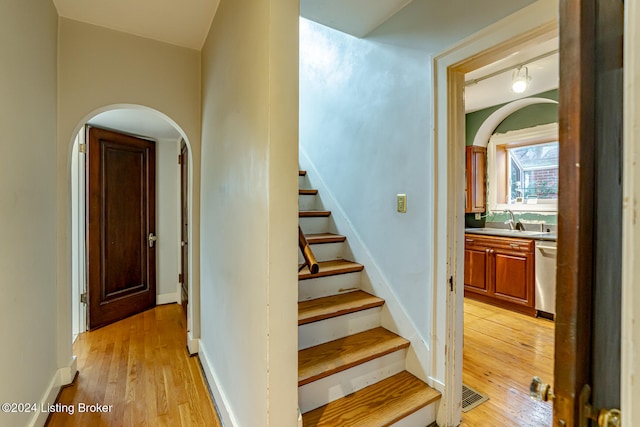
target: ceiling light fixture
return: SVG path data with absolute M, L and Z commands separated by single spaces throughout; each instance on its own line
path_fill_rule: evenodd
M 507 67 L 498 70 L 489 74 L 474 79 L 466 80 L 465 82 L 465 86 L 475 85 L 483 81 L 510 71 L 515 69 L 519 69 L 527 65 L 558 53 L 560 51 L 558 49 L 545 53 L 533 58 L 519 64 L 511 65 Z
M 513 72 L 511 89 L 514 93 L 518 93 L 518 94 L 522 93 L 526 91 L 531 80 L 531 78 L 528 74 L 528 68 L 520 66 Z

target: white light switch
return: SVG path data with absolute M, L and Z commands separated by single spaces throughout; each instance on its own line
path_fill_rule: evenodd
M 407 207 L 407 198 L 406 194 L 397 194 L 397 211 L 401 213 L 406 213 Z

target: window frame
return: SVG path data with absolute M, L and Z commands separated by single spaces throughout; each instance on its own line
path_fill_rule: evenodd
M 503 134 L 494 134 L 489 140 L 487 146 L 487 199 L 489 211 L 502 211 L 506 209 L 522 212 L 538 212 L 557 213 L 557 199 L 553 199 L 546 202 L 534 204 L 518 203 L 507 203 L 508 180 L 507 175 L 509 157 L 506 149 L 522 146 L 541 144 L 558 141 L 558 123 L 552 123 L 514 131 L 510 131 Z M 504 174 L 498 174 L 498 170 L 504 170 Z

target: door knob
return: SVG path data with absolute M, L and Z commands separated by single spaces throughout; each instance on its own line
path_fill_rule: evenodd
M 157 237 L 154 233 L 150 233 L 148 237 L 148 238 L 149 247 L 153 248 L 156 241 L 157 241 Z
M 538 377 L 534 376 L 531 382 L 530 387 L 530 397 L 535 400 L 542 401 L 547 401 L 551 400 L 555 397 L 551 388 L 548 384 L 544 384 L 542 380 Z
M 591 396 L 591 387 L 587 384 L 585 384 L 581 392 L 579 404 L 580 406 L 579 423 L 579 427 L 586 427 L 590 425 L 590 420 L 595 421 L 599 427 L 619 427 L 622 425 L 621 418 L 621 411 L 618 409 L 601 409 L 599 410 L 593 407 L 590 402 Z
M 608 410 L 602 408 L 599 412 L 597 422 L 599 427 L 621 427 L 621 414 L 620 410 L 616 409 L 612 409 Z

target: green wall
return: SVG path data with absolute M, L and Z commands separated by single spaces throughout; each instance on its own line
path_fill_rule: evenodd
M 557 104 L 535 104 L 523 108 L 513 113 L 503 120 L 494 131 L 494 133 L 505 133 L 509 131 L 524 129 L 536 126 L 557 122 Z M 465 118 L 466 122 L 466 145 L 472 145 L 475 136 L 482 123 L 494 112 L 506 104 L 502 104 L 491 107 L 466 114 Z M 553 90 L 530 96 L 534 97 L 558 100 L 558 89 Z
M 523 108 L 511 114 L 499 124 L 493 133 L 505 133 L 509 131 L 518 130 L 551 123 L 556 123 L 558 119 L 558 104 L 535 104 Z M 466 146 L 472 145 L 475 135 L 484 121 L 494 112 L 506 104 L 502 104 L 466 114 Z M 465 214 L 466 227 L 483 227 L 486 222 L 505 222 L 508 218 L 507 213 L 490 211 L 483 214 L 481 220 L 475 220 L 475 214 Z M 551 213 L 520 212 L 516 214 L 516 220 L 541 220 L 550 225 L 557 225 L 557 214 Z M 530 96 L 534 97 L 558 100 L 558 89 L 553 90 Z

